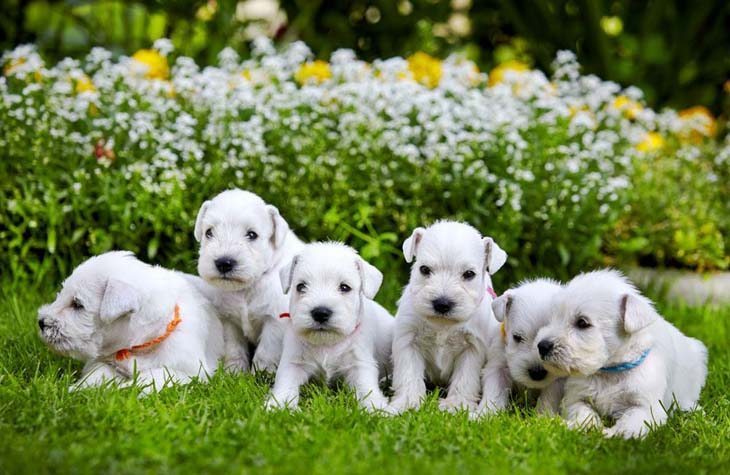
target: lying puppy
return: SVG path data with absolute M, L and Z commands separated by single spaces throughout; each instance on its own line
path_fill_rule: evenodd
M 570 376 L 566 382 L 563 403 L 563 414 L 570 428 L 601 427 L 601 415 L 615 419 L 615 425 L 602 431 L 607 437 L 620 436 L 626 438 L 643 437 L 650 430 L 650 424 L 662 425 L 674 403 L 682 410 L 694 410 L 707 374 L 707 349 L 700 341 L 687 337 L 660 316 L 648 299 L 641 295 L 629 281 L 616 271 L 602 270 L 577 276 L 555 296 L 552 304 L 550 324 L 539 331 L 536 341 L 538 350 L 547 368 L 557 374 Z
M 534 340 L 538 331 L 549 322 L 550 299 L 561 289 L 561 284 L 549 279 L 539 279 L 523 283 L 518 287 L 509 290 L 492 302 L 492 308 L 497 321 L 502 323 L 502 334 L 505 340 L 507 362 L 512 380 L 517 384 L 518 388 L 527 388 L 538 393 L 536 409 L 541 413 L 558 414 L 563 392 L 564 378 L 559 378 L 544 368 Z
M 378 385 L 380 377 L 385 374 L 390 357 L 394 319 L 385 309 L 372 300 L 381 285 L 382 273 L 365 261 L 350 247 L 337 243 L 314 243 L 306 246 L 281 272 L 282 287 L 288 292 L 291 286 L 289 315 L 292 323 L 285 336 L 283 352 L 272 393 L 266 404 L 267 408 L 297 407 L 300 386 L 316 374 L 323 375 L 327 380 L 341 375 L 353 388 L 364 409 L 391 412 L 387 402 Z
M 64 283 L 54 302 L 39 308 L 38 317 L 41 338 L 58 353 L 85 361 L 81 379 L 71 389 L 100 385 L 106 381 L 115 381 L 124 385 L 133 383 L 135 376 L 138 384 L 148 390 L 159 390 L 169 383 L 188 383 L 193 376 L 205 379 L 216 371 L 218 359 L 222 356 L 223 340 L 221 325 L 209 303 L 181 273 L 151 266 L 138 260 L 129 252 L 118 251 L 103 254 L 89 259 L 77 267 Z
M 278 274 L 280 269 L 289 262 L 302 245 L 274 206 L 266 204 L 261 198 L 250 192 L 235 189 L 222 192 L 202 205 L 197 216 L 194 233 L 196 240 L 200 242 L 200 254 L 198 262 L 198 272 L 201 277 L 220 290 L 212 299 L 224 322 L 225 352 L 226 367 L 235 371 L 246 371 L 249 367 L 249 343 L 256 347 L 253 359 L 254 369 L 274 372 L 280 358 L 284 325 L 278 318 L 281 313 L 286 311 L 287 300 L 281 288 Z
M 439 403 L 442 410 L 475 409 L 480 398 L 480 371 L 486 362 L 482 410 L 491 412 L 502 408 L 507 404 L 510 384 L 499 326 L 493 316 L 490 304 L 492 299 L 488 292 L 491 287 L 491 276 L 506 262 L 506 255 L 491 238 L 481 236 L 477 230 L 467 224 L 443 221 L 426 228 L 416 228 L 402 246 L 406 262 L 414 261 L 409 282 L 402 295 L 397 312 L 393 345 L 393 387 L 395 392 L 391 404 L 398 411 L 419 407 L 426 392 L 425 377 L 434 384 L 448 387 L 448 396 Z

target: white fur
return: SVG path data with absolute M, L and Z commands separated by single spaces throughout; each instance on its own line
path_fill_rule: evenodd
M 545 369 L 534 341 L 539 330 L 549 323 L 550 316 L 549 312 L 551 299 L 562 288 L 558 282 L 548 279 L 538 279 L 522 283 L 519 287 L 508 290 L 492 302 L 492 308 L 496 319 L 504 325 L 507 364 L 512 378 L 519 389 L 527 388 L 532 392 L 537 392 L 537 410 L 542 413 L 557 414 L 563 393 L 564 378 L 560 378 Z
M 378 385 L 380 377 L 385 374 L 390 357 L 394 319 L 385 309 L 372 300 L 382 281 L 382 273 L 365 261 L 351 248 L 338 243 L 313 243 L 306 246 L 281 272 L 282 287 L 289 291 L 291 323 L 284 340 L 284 349 L 272 392 L 266 404 L 267 408 L 297 407 L 300 387 L 314 375 L 324 376 L 327 380 L 340 375 L 354 389 L 361 404 L 365 409 L 392 412 Z M 326 322 L 314 321 L 311 311 L 316 308 L 327 308 L 333 313 Z
M 253 368 L 274 372 L 281 355 L 282 340 L 286 324 L 279 319 L 279 315 L 287 310 L 287 300 L 280 285 L 279 271 L 301 247 L 302 243 L 294 234 L 274 206 L 267 204 L 255 194 L 241 190 L 236 189 L 223 192 L 201 206 L 196 221 L 194 235 L 200 243 L 198 270 L 200 276 L 219 290 L 212 298 L 224 322 L 226 345 L 226 368 L 245 371 L 249 368 L 248 345 L 254 346 Z M 220 258 L 229 258 L 235 261 L 233 269 L 224 275 L 216 267 L 215 261 Z M 256 237 L 252 239 L 250 233 L 255 233 Z
M 682 410 L 694 410 L 707 374 L 707 349 L 700 341 L 686 336 L 659 315 L 649 300 L 640 294 L 628 280 L 616 271 L 604 270 L 578 275 L 556 295 L 552 303 L 550 324 L 541 330 L 536 339 L 537 345 L 543 340 L 554 344 L 553 350 L 542 357 L 546 366 L 558 374 L 570 376 L 566 383 L 562 410 L 569 426 L 575 428 L 602 427 L 600 416 L 612 417 L 616 422 L 612 427 L 604 429 L 605 436 L 644 437 L 651 427 L 662 425 L 674 403 Z M 641 365 L 633 369 L 617 373 L 603 372 L 600 368 L 637 360 L 646 349 L 652 349 Z M 581 318 L 587 319 L 591 326 L 585 329 L 578 328 L 575 323 Z
M 481 236 L 475 228 L 463 223 L 443 221 L 426 228 L 417 228 L 402 246 L 407 262 L 414 260 L 409 281 L 400 300 L 396 320 L 393 348 L 393 387 L 395 392 L 391 403 L 396 410 L 401 411 L 419 406 L 426 391 L 425 378 L 436 385 L 448 386 L 448 396 L 439 403 L 442 410 L 476 409 L 481 393 L 480 370 L 485 366 L 481 408 L 483 412 L 498 410 L 507 405 L 510 383 L 498 324 L 491 313 L 491 299 L 486 290 L 492 285 L 490 275 L 496 272 L 506 260 L 506 255 L 491 238 Z M 437 316 L 432 301 L 439 298 L 448 298 L 455 304 L 449 313 Z M 475 275 L 470 281 L 463 276 L 466 271 L 472 271 Z M 424 265 L 431 270 L 429 275 L 423 275 L 421 270 Z
M 199 293 L 184 274 L 159 267 L 153 267 L 138 260 L 129 252 L 118 251 L 103 254 L 89 259 L 77 267 L 65 281 L 54 302 L 39 308 L 40 337 L 55 351 L 85 362 L 81 378 L 71 389 L 100 385 L 107 380 L 130 385 L 135 377 L 138 384 L 148 390 L 159 390 L 169 383 L 185 383 L 196 377 L 206 379 L 216 371 L 218 359 L 222 356 L 223 340 L 221 325 L 205 297 Z M 128 359 L 116 362 L 115 353 L 119 350 L 142 344 L 165 333 L 167 325 L 173 319 L 175 305 L 179 305 L 181 322 L 165 340 L 148 350 L 133 352 Z M 84 308 L 74 308 L 71 303 L 75 301 L 82 304 Z

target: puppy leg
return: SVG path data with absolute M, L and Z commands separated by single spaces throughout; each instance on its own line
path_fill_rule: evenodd
M 142 394 L 147 394 L 161 390 L 179 384 L 186 384 L 190 382 L 192 378 L 189 374 L 173 369 L 163 367 L 150 369 L 139 372 L 135 380 L 130 381 L 128 385 L 134 384 L 142 389 Z
M 307 382 L 310 377 L 310 373 L 303 365 L 294 363 L 290 361 L 285 361 L 282 357 L 282 362 L 277 372 L 273 389 L 264 405 L 267 410 L 286 409 L 296 409 L 298 406 L 300 386 Z
M 107 364 L 98 362 L 87 362 L 83 368 L 81 378 L 69 387 L 69 391 L 72 392 L 82 389 L 99 386 L 111 381 L 119 383 L 123 381 L 123 377 L 111 366 Z
M 560 403 L 562 399 L 563 393 L 564 379 L 557 379 L 547 387 L 541 390 L 541 391 L 536 404 L 536 411 L 540 414 L 551 416 L 559 414 Z
M 583 401 L 576 401 L 564 407 L 564 413 L 563 415 L 569 428 L 575 430 L 588 430 L 594 428 L 600 429 L 602 426 L 602 422 L 600 416 L 593 408 Z
M 475 409 L 479 401 L 480 385 L 480 370 L 483 362 L 483 358 L 474 348 L 469 348 L 460 355 L 456 362 L 448 390 L 447 397 L 439 402 L 439 408 L 443 411 L 455 412 L 461 410 L 467 410 L 471 411 Z
M 242 331 L 235 323 L 223 319 L 224 349 L 224 366 L 226 370 L 232 373 L 241 373 L 249 370 L 249 364 L 248 343 Z
M 348 374 L 348 382 L 355 390 L 358 399 L 362 407 L 369 411 L 381 411 L 389 414 L 394 412 L 388 403 L 387 399 L 383 394 L 379 386 L 379 372 L 376 361 L 363 361 L 353 367 Z
M 664 424 L 667 418 L 667 414 L 664 408 L 658 402 L 650 407 L 640 406 L 628 409 L 617 419 L 615 425 L 602 431 L 605 437 L 623 437 L 624 439 L 639 438 L 645 437 L 651 429 L 651 425 L 659 426 Z
M 393 353 L 393 388 L 395 393 L 391 402 L 391 405 L 397 413 L 410 409 L 414 409 L 419 407 L 426 392 L 426 387 L 424 379 L 425 375 L 425 362 L 422 356 L 410 338 L 400 342 L 397 338 L 394 342 Z
M 282 348 L 282 341 L 285 328 L 282 323 L 272 317 L 268 317 L 264 322 L 260 339 L 253 358 L 253 371 L 265 371 L 275 373 L 281 356 Z
M 508 405 L 510 392 L 512 384 L 511 377 L 503 359 L 498 357 L 491 357 L 487 362 L 482 373 L 482 398 L 475 414 L 479 417 L 502 410 Z

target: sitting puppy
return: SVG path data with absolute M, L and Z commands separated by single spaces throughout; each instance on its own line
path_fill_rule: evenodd
M 486 411 L 499 410 L 507 404 L 510 385 L 499 325 L 493 317 L 491 307 L 491 276 L 506 262 L 506 253 L 489 237 L 482 237 L 476 229 L 464 223 L 441 221 L 427 228 L 416 228 L 402 246 L 406 262 L 414 261 L 409 282 L 403 292 L 397 312 L 393 345 L 393 387 L 395 392 L 391 404 L 398 411 L 419 407 L 426 392 L 425 378 L 435 385 L 448 386 L 448 396 L 439 403 L 442 410 L 475 409 L 480 398 L 480 371 L 486 364 L 482 408 Z
M 235 371 L 246 371 L 249 367 L 249 344 L 256 346 L 253 361 L 254 369 L 274 372 L 280 358 L 284 326 L 278 316 L 287 310 L 287 300 L 281 288 L 278 274 L 280 269 L 289 262 L 302 245 L 274 206 L 266 204 L 261 198 L 250 192 L 235 189 L 222 192 L 202 205 L 197 216 L 194 233 L 196 240 L 200 242 L 200 254 L 198 262 L 198 271 L 200 276 L 220 291 L 211 297 L 224 323 L 225 351 L 226 367 Z
M 603 431 L 606 436 L 620 436 L 626 438 L 642 437 L 647 434 L 650 424 L 661 425 L 666 421 L 668 410 L 676 403 L 680 410 L 694 410 L 707 374 L 707 349 L 700 341 L 687 337 L 660 316 L 649 300 L 642 296 L 630 282 L 616 271 L 602 270 L 577 276 L 553 298 L 550 323 L 538 332 L 537 347 L 547 369 L 567 377 L 562 405 L 563 415 L 571 428 L 588 427 L 601 427 L 601 415 L 615 419 L 615 424 Z
M 550 299 L 561 289 L 561 284 L 549 279 L 539 279 L 523 283 L 518 287 L 507 291 L 491 303 L 496 320 L 502 323 L 502 334 L 505 340 L 507 362 L 512 380 L 517 384 L 518 388 L 527 388 L 538 393 L 536 409 L 539 413 L 558 414 L 563 392 L 564 378 L 559 378 L 544 368 L 534 340 L 538 331 L 549 322 Z
M 316 374 L 322 375 L 328 380 L 335 376 L 342 376 L 355 391 L 364 409 L 391 412 L 387 402 L 378 385 L 380 377 L 385 374 L 390 357 L 394 319 L 385 309 L 372 300 L 381 285 L 382 273 L 365 261 L 350 247 L 337 243 L 314 243 L 306 246 L 281 272 L 282 287 L 290 294 L 290 316 L 292 324 L 286 332 L 283 352 L 272 393 L 266 404 L 268 408 L 297 407 L 300 386 Z
M 205 379 L 214 373 L 223 348 L 223 338 L 221 325 L 209 303 L 181 273 L 146 264 L 138 260 L 129 252 L 116 251 L 103 254 L 89 259 L 77 267 L 64 283 L 54 302 L 39 308 L 38 317 L 41 338 L 55 351 L 85 362 L 81 378 L 71 389 L 100 385 L 107 380 L 129 385 L 135 381 L 148 390 L 160 390 L 168 383 L 187 383 L 193 376 Z

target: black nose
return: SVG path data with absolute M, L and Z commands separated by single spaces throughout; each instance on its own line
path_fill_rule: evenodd
M 220 273 L 224 274 L 231 271 L 237 264 L 236 260 L 226 256 L 222 256 L 224 257 L 217 258 L 214 262 L 217 269 Z
M 44 318 L 40 318 L 38 321 L 38 325 L 40 329 L 40 330 L 44 330 L 46 327 L 46 322 Z
M 440 297 L 432 301 L 432 305 L 435 311 L 440 314 L 447 314 L 454 306 L 454 302 L 446 297 Z
M 330 308 L 322 306 L 318 306 L 311 310 L 311 315 L 314 321 L 320 323 L 324 323 L 328 321 L 333 312 Z
M 547 375 L 547 371 L 544 367 L 540 366 L 535 366 L 528 369 L 528 373 L 531 379 L 535 381 L 541 381 L 545 379 Z
M 553 350 L 554 346 L 553 342 L 548 340 L 541 340 L 538 344 L 538 349 L 540 356 L 544 359 Z

